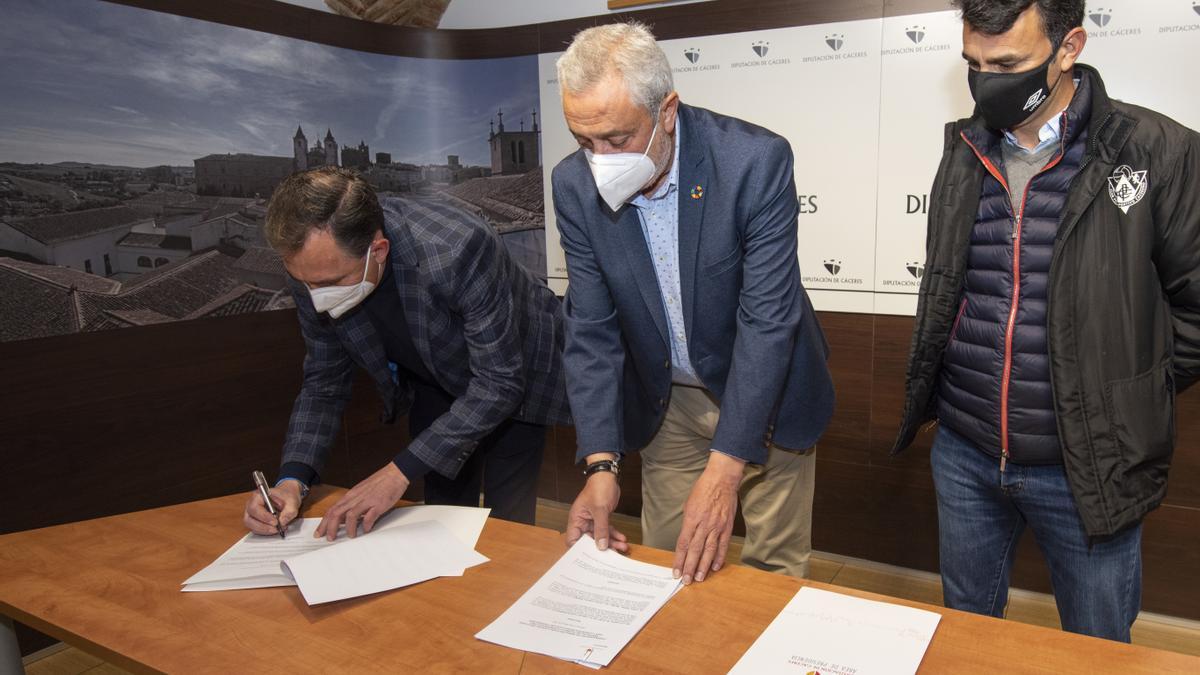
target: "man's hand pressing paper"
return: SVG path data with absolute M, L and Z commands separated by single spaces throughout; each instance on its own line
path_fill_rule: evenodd
M 724 564 L 737 510 L 738 492 L 745 466 L 745 461 L 712 450 L 706 468 L 694 485 L 684 508 L 682 528 L 677 543 L 673 570 L 676 577 L 682 577 L 684 584 L 704 580 L 709 573 L 719 570 Z
M 347 536 L 354 538 L 357 534 L 358 524 L 361 519 L 363 533 L 369 533 L 378 519 L 392 509 L 403 495 L 410 482 L 393 462 L 388 462 L 385 466 L 352 488 L 328 510 L 318 525 L 314 537 L 325 537 L 330 541 L 335 540 L 340 525 L 344 524 Z

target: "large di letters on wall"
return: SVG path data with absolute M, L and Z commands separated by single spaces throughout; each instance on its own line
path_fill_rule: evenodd
M 969 115 L 973 109 L 961 53 L 961 21 L 953 11 L 674 40 L 660 42 L 675 71 L 675 82 L 682 101 L 757 123 L 785 136 L 793 147 L 799 203 L 799 261 L 804 281 L 819 311 L 913 315 L 923 271 L 928 192 L 942 153 L 945 122 Z M 1200 6 L 1191 0 L 1114 1 L 1089 5 L 1084 25 L 1090 35 L 1081 60 L 1098 68 L 1112 97 L 1155 109 L 1192 128 L 1200 128 L 1200 71 Z M 549 170 L 577 147 L 564 123 L 554 64 L 560 53 L 539 55 L 541 108 L 544 112 L 545 204 L 551 204 Z M 551 208 L 547 210 L 548 275 L 557 292 L 564 292 L 568 279 Z

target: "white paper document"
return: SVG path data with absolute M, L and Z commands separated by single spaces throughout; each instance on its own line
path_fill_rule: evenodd
M 390 528 L 302 555 L 285 559 L 281 565 L 295 580 L 307 604 L 313 605 L 395 589 L 442 576 L 461 575 L 464 569 L 486 562 L 487 558 L 462 543 L 439 521 L 424 521 Z
M 489 509 L 435 505 L 417 505 L 394 510 L 380 519 L 371 533 L 350 540 L 342 531 L 334 542 L 313 537 L 320 518 L 298 519 L 289 525 L 286 538 L 248 534 L 207 567 L 183 582 L 183 591 L 217 591 L 297 585 L 295 570 L 286 565 L 298 564 L 305 577 L 301 590 L 310 605 L 399 587 L 438 576 L 461 576 L 466 568 L 488 560 L 473 550 L 486 522 Z M 331 588 L 326 575 L 336 578 L 341 591 Z M 424 523 L 436 523 L 439 527 L 413 527 Z M 350 551 L 333 552 L 349 545 Z
M 598 551 L 591 537 L 585 535 L 519 599 L 496 620 L 477 634 L 476 638 L 512 648 L 569 660 L 594 668 L 608 665 L 682 585 L 681 581 L 673 578 L 671 569 L 629 559 L 612 550 Z
M 730 675 L 759 675 L 771 673 L 802 673 L 815 671 L 827 675 L 914 674 L 918 668 L 941 618 L 940 614 L 898 605 L 862 599 L 804 586 L 795 595 L 732 669 Z

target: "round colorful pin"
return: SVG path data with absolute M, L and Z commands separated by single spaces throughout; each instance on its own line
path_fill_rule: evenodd
M 703 197 L 704 191 L 703 187 L 701 185 L 697 185 L 691 189 L 690 195 L 692 199 L 699 199 Z

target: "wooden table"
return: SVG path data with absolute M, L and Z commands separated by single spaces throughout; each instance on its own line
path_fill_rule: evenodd
M 472 636 L 504 611 L 566 550 L 561 536 L 553 531 L 494 520 L 487 523 L 477 548 L 492 561 L 468 570 L 463 577 L 449 577 L 386 593 L 309 608 L 295 588 L 182 594 L 179 583 L 214 559 L 244 533 L 240 520 L 244 495 L 234 496 L 0 536 L 0 613 L 133 672 L 305 673 L 418 672 L 589 673 L 580 666 L 479 641 Z M 920 669 L 924 672 L 1109 672 L 1200 673 L 1200 658 L 1115 643 L 767 573 L 744 567 L 730 567 L 675 596 L 610 666 L 612 673 L 685 672 L 690 674 L 726 672 L 803 584 L 942 613 L 943 617 Z M 315 489 L 306 515 L 322 514 L 342 490 Z M 669 566 L 670 553 L 634 546 L 634 558 Z

